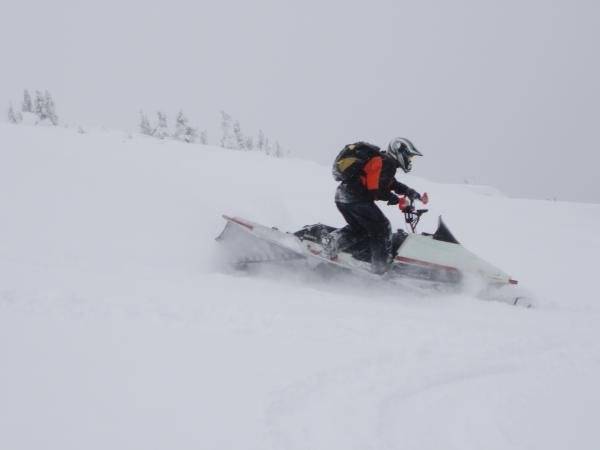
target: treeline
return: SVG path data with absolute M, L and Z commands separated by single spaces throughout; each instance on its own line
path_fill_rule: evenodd
M 221 136 L 215 144 L 226 149 L 246 151 L 257 151 L 277 157 L 287 156 L 291 153 L 282 147 L 278 141 L 273 142 L 265 136 L 263 131 L 259 130 L 256 137 L 247 135 L 243 132 L 239 121 L 234 119 L 224 111 L 221 111 Z M 167 115 L 161 111 L 157 112 L 155 121 L 151 123 L 146 114 L 141 110 L 140 115 L 139 129 L 140 133 L 160 139 L 172 139 L 189 143 L 198 142 L 205 145 L 209 143 L 206 130 L 199 132 L 197 127 L 192 126 L 182 111 L 177 114 L 173 131 L 169 129 Z
M 278 141 L 272 143 L 270 139 L 266 137 L 263 131 L 259 130 L 255 140 L 254 137 L 245 135 L 242 131 L 240 124 L 238 120 L 233 120 L 231 116 L 225 112 L 221 110 L 221 138 L 219 144 L 223 148 L 246 151 L 257 151 L 277 157 L 289 156 L 290 152 L 282 147 Z
M 20 123 L 25 120 L 27 123 L 32 122 L 36 124 L 42 124 L 40 123 L 50 124 L 55 126 L 59 124 L 59 120 L 57 115 L 54 101 L 51 95 L 47 90 L 43 93 L 36 89 L 33 100 L 27 88 L 23 93 L 23 98 L 20 109 L 15 110 L 11 102 L 8 109 L 8 121 L 11 123 Z
M 221 134 L 219 139 L 212 144 L 228 149 L 244 151 L 257 151 L 276 157 L 288 156 L 290 152 L 282 147 L 278 141 L 273 141 L 267 137 L 263 131 L 259 130 L 256 136 L 248 135 L 243 132 L 239 121 L 234 119 L 224 111 L 221 111 Z M 193 126 L 181 110 L 177 115 L 173 129 L 169 127 L 167 116 L 164 112 L 158 110 L 155 120 L 151 122 L 144 112 L 140 111 L 139 131 L 143 134 L 163 140 L 168 139 L 189 143 L 209 144 L 207 130 L 199 131 L 198 127 Z M 47 90 L 43 93 L 36 89 L 33 98 L 27 89 L 24 91 L 20 109 L 15 109 L 10 101 L 7 114 L 9 122 L 14 124 L 23 123 L 34 125 L 45 124 L 57 126 L 59 122 L 53 97 Z M 79 132 L 84 132 L 80 126 Z
M 156 122 L 151 124 L 146 114 L 140 110 L 140 118 L 139 129 L 140 133 L 160 139 L 173 139 L 189 143 L 193 143 L 197 141 L 203 144 L 207 144 L 207 131 L 198 132 L 198 128 L 191 126 L 187 117 L 180 111 L 176 118 L 174 130 L 170 131 L 168 125 L 167 117 L 165 113 L 161 111 L 157 112 Z

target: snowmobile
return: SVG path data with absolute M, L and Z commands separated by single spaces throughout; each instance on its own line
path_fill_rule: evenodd
M 223 216 L 227 224 L 216 240 L 222 243 L 229 251 L 237 268 L 245 268 L 251 264 L 300 260 L 307 262 L 313 267 L 326 267 L 348 272 L 358 276 L 395 283 L 411 291 L 428 292 L 432 291 L 459 292 L 468 284 L 477 284 L 477 297 L 502 301 L 516 305 L 533 307 L 532 299 L 513 288 L 518 282 L 498 268 L 482 259 L 462 246 L 446 225 L 440 215 L 435 233 L 417 233 L 417 226 L 423 214 L 427 213 L 428 209 L 416 209 L 413 201 L 402 197 L 399 207 L 411 232 L 398 229 L 392 236 L 392 263 L 390 269 L 382 276 L 371 272 L 370 246 L 367 238 L 357 240 L 332 259 L 325 256 L 322 239 L 337 228 L 320 223 L 305 226 L 295 232 L 284 232 L 275 227 L 269 227 L 237 217 Z

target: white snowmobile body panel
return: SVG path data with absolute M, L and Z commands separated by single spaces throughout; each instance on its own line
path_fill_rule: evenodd
M 509 275 L 486 261 L 482 259 L 459 244 L 435 240 L 432 236 L 413 234 L 409 234 L 399 248 L 396 260 L 408 263 L 434 265 L 456 269 L 463 273 L 468 273 L 476 275 L 491 283 L 500 283 L 505 284 L 512 283 Z
M 315 259 L 348 269 L 370 274 L 370 263 L 353 258 L 349 253 L 340 252 L 336 260 L 329 260 L 321 255 L 322 248 L 318 243 L 306 240 L 302 240 L 292 233 L 280 231 L 276 228 L 270 228 L 248 220 L 235 217 L 223 216 L 227 221 L 226 227 L 217 239 L 229 244 L 239 253 L 244 253 L 244 258 L 241 262 L 279 261 L 304 258 Z M 436 240 L 429 236 L 409 234 L 400 247 L 394 263 L 400 265 L 427 268 L 437 268 L 475 275 L 482 278 L 486 283 L 497 284 L 505 284 L 514 283 L 507 274 L 466 249 L 459 244 Z
M 384 276 L 372 274 L 370 263 L 356 259 L 350 254 L 342 251 L 334 261 L 322 256 L 322 247 L 318 242 L 302 239 L 295 234 L 281 231 L 273 227 L 267 227 L 251 221 L 235 217 L 223 216 L 227 221 L 225 228 L 217 238 L 230 252 L 236 266 L 245 267 L 250 263 L 281 262 L 296 260 L 306 261 L 310 267 L 326 264 L 354 272 L 356 275 L 394 283 L 406 291 L 410 291 L 420 295 L 435 291 L 450 292 L 455 288 L 460 286 L 464 274 L 472 274 L 480 278 L 487 287 L 476 296 L 483 299 L 499 301 L 514 305 L 532 307 L 534 303 L 531 297 L 514 290 L 516 282 L 505 273 L 466 249 L 458 243 L 448 242 L 425 235 L 409 234 L 400 246 L 392 267 Z M 429 273 L 438 275 L 432 279 L 421 276 Z
M 270 228 L 244 219 L 223 215 L 227 222 L 225 229 L 216 239 L 225 245 L 231 254 L 237 257 L 239 263 L 274 261 L 278 261 L 303 258 L 304 254 L 300 240 L 292 234 L 282 232 L 274 228 Z
M 370 264 L 353 258 L 348 253 L 340 253 L 338 258 L 334 261 L 321 256 L 322 248 L 317 242 L 303 241 L 291 233 L 283 232 L 276 228 L 272 228 L 244 219 L 224 215 L 228 225 L 216 239 L 227 244 L 233 250 L 244 255 L 240 262 L 244 263 L 251 262 L 287 260 L 304 258 L 315 259 L 317 263 L 326 263 L 349 269 L 364 271 L 370 275 Z

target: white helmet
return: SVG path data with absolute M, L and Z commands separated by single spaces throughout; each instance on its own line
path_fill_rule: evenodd
M 390 141 L 386 153 L 394 159 L 402 170 L 407 173 L 411 171 L 412 167 L 411 159 L 415 156 L 423 156 L 421 152 L 417 149 L 411 141 L 405 138 L 397 137 Z

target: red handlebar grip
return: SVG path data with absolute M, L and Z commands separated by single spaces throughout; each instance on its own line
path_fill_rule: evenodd
M 399 199 L 398 206 L 401 211 L 404 211 L 409 204 L 409 203 L 406 197 L 400 197 Z

